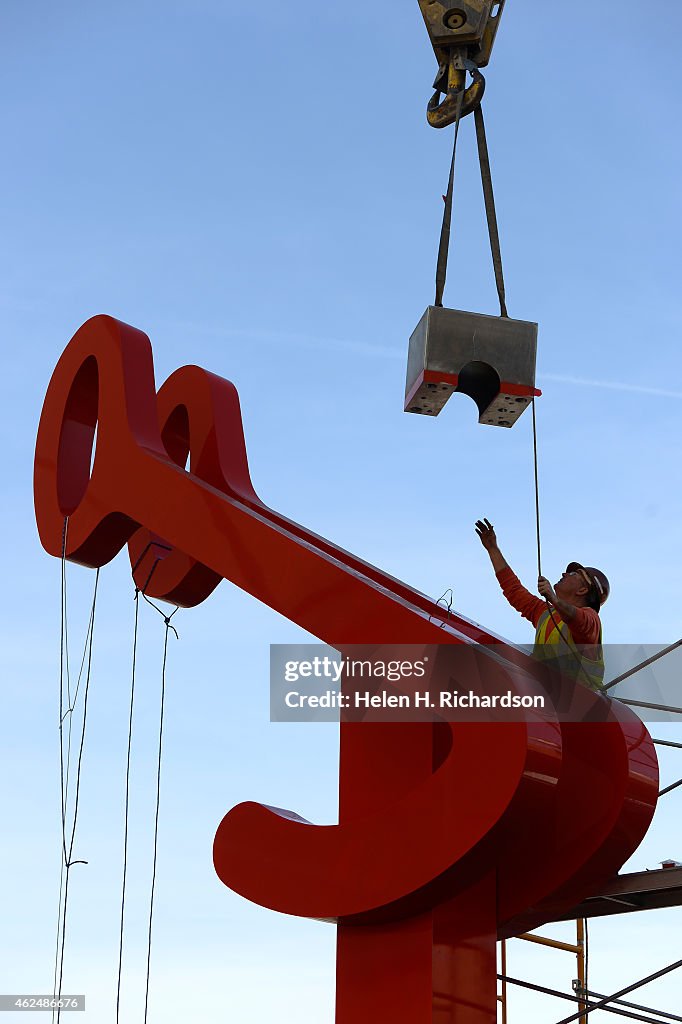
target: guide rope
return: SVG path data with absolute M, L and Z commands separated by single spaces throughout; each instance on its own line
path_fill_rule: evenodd
M 132 661 L 128 727 L 126 767 L 125 782 L 123 856 L 121 900 L 119 934 L 119 947 L 116 998 L 116 1020 L 118 1024 L 120 1012 L 120 998 L 122 969 L 125 904 L 127 873 L 128 849 L 130 773 L 133 719 L 136 675 L 138 629 L 139 617 L 139 589 L 135 586 L 134 600 L 135 604 L 133 632 Z
M 446 621 L 440 623 L 441 626 L 445 626 L 446 622 L 450 620 L 452 616 L 452 606 L 454 602 L 454 592 L 452 588 L 447 588 L 445 592 L 436 600 L 435 604 L 440 607 L 444 607 L 446 614 Z M 429 622 L 433 621 L 434 613 L 429 614 Z
M 96 572 L 91 606 L 75 692 L 71 695 L 69 658 L 66 556 L 69 517 L 65 517 L 62 535 L 61 572 L 59 723 L 60 753 L 60 795 L 62 842 L 59 892 L 53 980 L 53 995 L 56 1005 L 52 1010 L 52 1021 L 60 1022 L 61 1010 L 59 1004 L 62 988 L 65 949 L 70 872 L 71 867 L 76 864 L 87 864 L 86 860 L 73 858 L 79 806 L 80 787 L 87 722 L 88 700 L 91 676 L 94 631 L 99 575 L 99 568 Z M 83 702 L 83 714 L 76 770 L 73 812 L 69 839 L 67 844 L 67 820 L 72 748 L 71 743 L 73 718 L 84 673 L 85 683 Z M 68 717 L 65 755 L 64 723 Z M 64 709 L 64 695 L 65 683 L 68 707 Z
M 535 403 L 535 398 L 531 397 L 532 415 L 532 428 L 534 479 L 535 521 L 538 577 L 542 576 L 542 567 L 540 519 L 539 482 L 538 459 L 537 426 Z M 562 634 L 554 614 L 554 610 L 549 602 L 546 602 L 551 620 L 560 638 L 571 652 L 576 661 L 579 670 L 587 682 L 591 687 L 591 680 L 580 655 Z
M 149 987 L 152 941 L 152 929 L 157 861 L 161 774 L 164 713 L 167 655 L 169 631 L 173 631 L 178 640 L 178 632 L 170 621 L 178 610 L 177 606 L 170 616 L 164 616 L 165 628 L 161 680 L 161 692 L 159 726 L 155 815 L 152 878 L 151 886 L 149 912 L 144 1015 L 144 1024 L 147 1022 L 149 995 Z M 157 607 L 150 601 L 153 607 Z
M 133 633 L 131 679 L 125 783 L 123 856 L 116 1005 L 116 1022 L 120 1021 L 120 996 L 121 992 L 128 855 L 129 825 L 129 807 L 132 740 L 136 681 L 139 626 L 139 600 L 140 596 L 163 617 L 165 626 L 161 675 L 161 686 L 157 764 L 152 873 L 148 926 L 145 989 L 144 1021 L 147 1021 L 149 997 L 153 912 L 157 867 L 163 732 L 168 644 L 168 634 L 172 630 L 178 639 L 178 633 L 170 621 L 178 610 L 177 606 L 169 616 L 146 596 L 145 590 L 149 585 L 160 559 L 156 558 L 143 586 L 135 586 L 134 595 L 135 607 Z M 151 545 L 147 545 L 132 569 L 133 576 L 144 556 Z
M 70 688 L 68 662 L 68 635 L 66 631 L 66 550 L 68 526 L 68 517 L 64 517 L 62 533 L 61 568 L 60 607 L 60 674 L 59 697 L 60 749 L 60 813 L 62 832 L 62 852 L 60 856 L 60 877 L 55 945 L 55 956 L 52 995 L 56 999 L 59 964 L 62 906 L 66 853 L 65 804 L 63 732 L 63 687 L 66 672 L 67 690 L 70 704 Z M 55 1018 L 55 1007 L 53 1007 L 51 1017 L 53 1023 Z
M 541 545 L 540 522 L 539 485 L 537 440 L 537 428 L 535 404 L 535 397 L 531 397 L 532 417 L 533 458 L 534 470 L 534 486 L 535 508 L 536 543 L 537 551 L 537 563 L 538 577 L 542 576 L 541 563 Z
M 542 559 L 540 539 L 540 489 L 538 479 L 538 426 L 536 418 L 536 397 L 530 399 L 530 404 L 532 411 L 532 464 L 534 464 L 536 508 L 536 541 L 538 552 L 538 576 L 542 575 Z M 599 691 L 603 693 L 634 675 L 668 654 L 682 646 L 682 638 L 645 659 L 641 662 L 612 679 Z M 663 711 L 670 711 L 674 712 L 679 710 L 662 705 L 646 705 L 640 701 L 624 700 L 623 703 L 633 703 L 644 708 L 651 708 L 655 707 Z M 568 644 L 569 648 L 577 659 L 583 673 L 589 680 L 589 676 L 583 664 L 583 658 Z M 551 605 L 547 605 L 556 630 L 561 636 Z M 661 796 L 682 783 L 675 784 L 659 794 Z

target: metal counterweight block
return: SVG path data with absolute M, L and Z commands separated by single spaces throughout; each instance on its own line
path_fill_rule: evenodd
M 429 306 L 410 337 L 404 411 L 434 416 L 439 413 L 453 392 L 467 394 L 477 403 L 480 423 L 511 427 L 530 403 L 532 398 L 541 394 L 535 387 L 537 324 L 533 323 L 433 306 Z

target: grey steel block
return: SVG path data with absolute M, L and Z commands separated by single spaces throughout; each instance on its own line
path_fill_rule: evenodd
M 404 411 L 434 416 L 438 414 L 454 391 L 467 394 L 476 402 L 479 412 L 479 422 L 511 428 L 535 395 L 540 394 L 535 387 L 537 324 L 506 318 L 429 306 L 411 336 L 409 346 Z

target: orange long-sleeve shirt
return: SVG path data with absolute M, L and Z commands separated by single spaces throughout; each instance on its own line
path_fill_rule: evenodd
M 511 568 L 505 568 L 496 574 L 504 595 L 508 601 L 519 613 L 536 627 L 541 616 L 547 609 L 548 605 L 545 601 L 529 592 L 521 583 Z M 577 608 L 575 617 L 567 625 L 575 643 L 579 645 L 592 645 L 600 643 L 601 625 L 598 613 L 590 607 Z M 554 613 L 557 618 L 557 623 L 561 622 L 560 614 L 556 609 Z

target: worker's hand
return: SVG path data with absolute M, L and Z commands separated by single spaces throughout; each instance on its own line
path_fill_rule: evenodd
M 476 521 L 475 528 L 483 546 L 489 552 L 497 549 L 497 541 L 494 528 L 487 519 Z
M 543 576 L 538 576 L 538 592 L 545 600 L 553 604 L 556 604 L 556 595 L 550 582 Z

